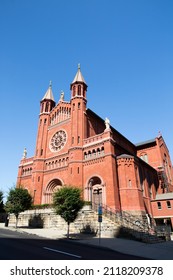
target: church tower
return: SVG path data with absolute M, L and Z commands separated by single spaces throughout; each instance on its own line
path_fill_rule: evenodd
M 47 133 L 47 129 L 49 125 L 50 119 L 50 114 L 51 110 L 55 107 L 55 103 L 52 90 L 52 86 L 51 81 L 48 89 L 45 94 L 43 98 L 40 102 L 40 114 L 39 119 L 38 132 L 36 146 L 36 157 L 38 158 L 42 157 L 41 158 L 45 156 L 47 141 L 47 137 L 45 137 L 46 133 Z
M 87 85 L 85 81 L 81 72 L 80 65 L 79 63 L 78 66 L 78 70 L 73 81 L 70 86 L 71 92 L 71 99 L 72 121 L 72 125 L 71 129 L 72 129 L 71 133 L 72 137 L 72 146 L 81 146 L 82 144 L 83 139 L 86 138 L 86 110 L 87 98 L 86 100 Z
M 78 65 L 78 70 L 72 82 L 70 87 L 71 91 L 71 101 L 70 99 L 71 107 L 71 144 L 70 151 L 71 157 L 69 162 L 70 166 L 71 173 L 75 175 L 73 184 L 77 186 L 82 186 L 83 184 L 83 169 L 82 165 L 83 155 L 83 141 L 86 137 L 87 126 L 86 107 L 87 102 L 86 95 L 87 89 L 87 85 L 85 81 L 81 72 L 80 65 L 79 63 Z
M 35 201 L 41 201 L 42 193 L 43 179 L 44 165 L 44 161 L 46 156 L 47 144 L 47 135 L 48 127 L 50 123 L 50 114 L 51 110 L 55 107 L 55 103 L 52 90 L 52 85 L 50 81 L 49 87 L 40 103 L 40 111 L 38 127 L 38 131 L 36 143 L 36 148 L 33 166 L 32 180 L 36 190 L 35 195 Z

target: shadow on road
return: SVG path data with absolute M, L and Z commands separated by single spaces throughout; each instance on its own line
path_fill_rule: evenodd
M 87 260 L 142 260 L 146 259 L 146 258 L 125 254 L 106 248 L 100 246 L 96 244 L 94 245 L 80 243 L 79 240 L 82 238 L 91 238 L 95 237 L 91 235 L 79 234 L 72 234 L 69 239 L 64 238 L 60 239 L 50 239 L 42 237 L 39 237 L 33 234 L 22 233 L 17 231 L 12 231 L 5 229 L 0 229 L 0 259 L 3 260 L 66 260 L 84 259 Z M 104 241 L 102 238 L 102 242 Z

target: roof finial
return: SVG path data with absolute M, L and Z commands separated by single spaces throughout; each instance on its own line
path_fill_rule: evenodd
M 61 90 L 60 99 L 60 101 L 64 101 L 64 92 L 65 91 Z
M 24 148 L 23 155 L 22 159 L 26 159 L 27 157 L 27 152 L 26 148 Z
M 78 63 L 78 70 L 80 70 L 80 63 Z
M 52 87 L 52 81 L 50 79 L 49 86 L 51 89 Z

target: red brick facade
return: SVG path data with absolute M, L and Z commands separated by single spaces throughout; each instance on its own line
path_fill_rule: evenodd
M 171 161 L 168 149 L 164 141 L 163 137 L 160 135 L 154 139 L 141 143 L 137 144 L 137 155 L 148 162 L 152 166 L 157 170 L 158 174 L 159 183 L 159 187 L 157 191 L 156 196 L 152 197 L 151 204 L 153 211 L 153 216 L 155 220 L 158 225 L 163 223 L 171 225 L 173 231 L 173 170 Z
M 28 189 L 34 199 L 35 204 L 51 203 L 53 191 L 66 185 L 77 186 L 83 190 L 83 196 L 85 200 L 95 202 L 99 199 L 105 205 L 117 211 L 127 211 L 136 214 L 143 214 L 153 217 L 152 201 L 155 199 L 157 194 L 162 192 L 160 179 L 158 175 L 157 169 L 163 167 L 163 158 L 170 168 L 167 174 L 169 181 L 169 191 L 172 190 L 172 184 L 173 174 L 168 150 L 160 148 L 162 143 L 165 148 L 166 146 L 161 136 L 155 139 L 157 144 L 154 148 L 145 144 L 135 145 L 128 140 L 111 126 L 108 119 L 104 120 L 86 107 L 87 101 L 87 85 L 83 77 L 79 67 L 76 75 L 70 87 L 71 91 L 71 98 L 69 102 L 65 101 L 63 92 L 57 105 L 53 97 L 51 84 L 40 103 L 40 111 L 35 155 L 31 158 L 27 158 L 25 152 L 20 163 L 17 181 L 17 185 L 21 185 Z M 146 154 L 148 157 L 148 163 L 141 157 Z M 100 190 L 100 195 L 95 195 L 98 189 Z

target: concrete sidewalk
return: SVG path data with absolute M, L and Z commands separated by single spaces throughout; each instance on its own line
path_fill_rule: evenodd
M 160 260 L 173 260 L 173 241 L 162 242 L 160 243 L 148 244 L 136 241 L 119 238 L 109 238 L 101 237 L 100 241 L 98 237 L 94 237 L 90 235 L 82 234 L 84 235 L 72 235 L 75 242 L 79 242 L 91 245 L 99 246 L 108 248 L 124 253 L 151 259 Z M 34 234 L 41 237 L 53 239 L 58 239 L 66 237 L 66 232 L 62 231 L 59 231 L 55 228 L 43 228 L 39 229 L 33 228 L 20 228 L 16 229 L 13 227 L 4 227 L 4 223 L 0 223 L 0 230 L 2 228 L 14 231 L 23 232 L 30 234 Z

